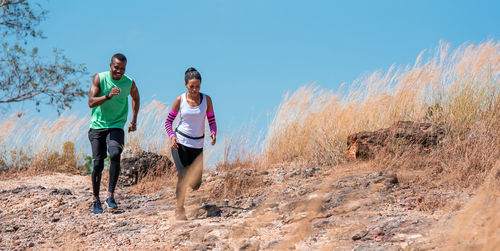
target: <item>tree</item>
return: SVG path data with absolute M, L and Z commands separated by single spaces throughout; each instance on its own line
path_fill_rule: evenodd
M 81 86 L 81 79 L 87 75 L 87 70 L 84 64 L 76 64 L 63 55 L 61 50 L 53 49 L 50 57 L 43 57 L 39 55 L 37 47 L 27 49 L 29 40 L 38 39 L 44 39 L 43 34 L 37 27 L 41 21 L 45 20 L 48 13 L 38 4 L 29 2 L 25 0 L 0 0 L 0 30 L 3 40 L 0 51 L 0 104 L 28 101 L 34 102 L 37 111 L 42 104 L 55 107 L 58 113 L 70 107 L 73 102 L 83 97 L 85 93 Z M 15 41 L 10 45 L 9 41 Z

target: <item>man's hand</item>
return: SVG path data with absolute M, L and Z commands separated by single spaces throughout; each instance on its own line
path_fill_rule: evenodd
M 136 131 L 136 122 L 131 122 L 129 125 L 128 131 L 129 133 L 135 131 Z
M 115 96 L 120 94 L 121 93 L 121 89 L 117 87 L 114 87 L 114 89 L 113 87 L 108 95 L 109 98 L 113 98 Z
M 178 149 L 178 138 L 177 140 L 176 136 L 173 136 L 171 139 L 171 145 L 172 143 L 171 147 L 174 149 Z
M 211 145 L 215 145 L 216 141 L 216 135 L 215 134 L 211 134 L 210 136 L 212 140 Z

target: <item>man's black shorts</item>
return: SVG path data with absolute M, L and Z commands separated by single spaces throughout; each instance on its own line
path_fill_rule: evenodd
M 108 128 L 106 129 L 89 129 L 88 135 L 91 145 L 92 149 L 93 159 L 98 160 L 107 158 L 107 148 L 116 147 L 120 148 L 120 153 L 122 152 L 124 144 L 124 130 L 119 128 Z

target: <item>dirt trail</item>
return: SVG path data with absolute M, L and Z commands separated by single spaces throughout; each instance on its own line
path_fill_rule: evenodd
M 260 182 L 261 186 L 247 189 L 248 195 L 225 199 L 214 199 L 209 196 L 227 180 L 227 173 L 211 171 L 204 174 L 204 183 L 200 190 L 188 193 L 187 206 L 188 221 L 175 221 L 174 216 L 174 186 L 167 186 L 156 193 L 144 195 L 130 194 L 130 188 L 119 188 L 116 199 L 121 209 L 114 211 L 106 210 L 103 215 L 91 215 L 90 177 L 61 174 L 43 175 L 0 181 L 0 249 L 98 249 L 109 248 L 130 249 L 199 250 L 279 250 L 285 249 L 312 250 L 397 250 L 422 247 L 429 248 L 440 248 L 432 241 L 439 237 L 433 229 L 447 224 L 454 210 L 440 211 L 424 210 L 426 195 L 438 193 L 441 199 L 461 203 L 470 197 L 446 191 L 418 189 L 402 182 L 394 174 L 371 171 L 367 167 L 343 166 L 332 168 L 276 168 L 265 171 L 233 170 L 240 175 L 252 177 Z M 107 185 L 103 184 L 102 197 Z

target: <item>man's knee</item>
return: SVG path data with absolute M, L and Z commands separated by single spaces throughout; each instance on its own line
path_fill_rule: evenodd
M 111 147 L 109 148 L 110 160 L 113 161 L 120 161 L 121 153 L 121 148 L 119 147 Z
M 103 171 L 104 167 L 104 159 L 94 159 L 93 164 L 93 172 L 100 173 Z

